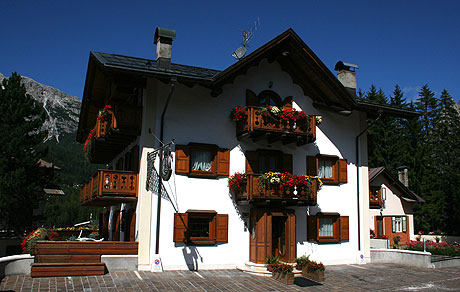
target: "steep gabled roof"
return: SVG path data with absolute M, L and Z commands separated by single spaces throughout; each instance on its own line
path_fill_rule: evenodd
M 91 51 L 89 60 L 82 105 L 77 140 L 82 141 L 89 130 L 86 120 L 91 115 L 97 115 L 95 108 L 104 106 L 105 94 L 104 90 L 108 87 L 109 79 L 114 79 L 127 83 L 145 85 L 145 79 L 150 76 L 166 82 L 175 77 L 177 81 L 190 86 L 199 84 L 210 89 L 213 96 L 219 95 L 224 85 L 232 83 L 237 76 L 245 74 L 250 67 L 257 66 L 264 58 L 271 62 L 277 61 L 283 70 L 289 74 L 294 82 L 302 88 L 304 94 L 312 99 L 315 107 L 339 112 L 356 110 L 367 112 L 371 117 L 376 116 L 380 113 L 408 118 L 419 116 L 416 112 L 406 109 L 373 103 L 369 101 L 356 99 L 355 95 L 343 86 L 336 77 L 323 63 L 296 33 L 290 28 L 250 54 L 235 63 L 223 71 L 184 65 L 172 63 L 169 69 L 160 68 L 154 60 Z
M 423 203 L 426 201 L 425 200 L 416 194 L 407 187 L 395 177 L 384 167 L 379 167 L 375 168 L 370 168 L 369 171 L 369 183 L 372 183 L 375 179 L 381 175 L 387 179 L 389 181 L 392 186 L 394 186 L 399 189 L 401 193 L 400 197 L 405 200 L 409 202 L 416 202 Z

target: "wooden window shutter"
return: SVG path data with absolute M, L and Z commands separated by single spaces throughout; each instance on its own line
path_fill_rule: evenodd
M 318 174 L 318 169 L 317 158 L 313 156 L 307 156 L 307 175 L 312 176 L 317 176 Z
M 294 213 L 289 213 L 288 221 L 289 227 L 289 235 L 288 233 L 289 239 L 289 255 L 288 260 L 293 262 L 295 260 L 296 256 L 296 217 Z
M 293 173 L 293 159 L 292 154 L 282 154 L 282 166 L 283 172 Z
M 257 106 L 259 105 L 258 100 L 258 98 L 256 94 L 252 91 L 248 89 L 246 91 L 246 106 Z
M 217 214 L 216 217 L 216 242 L 219 243 L 227 243 L 228 241 L 228 214 Z
M 219 148 L 217 152 L 217 175 L 220 176 L 229 176 L 230 153 L 230 150 L 228 149 Z
M 180 145 L 176 145 L 175 156 L 175 168 L 176 174 L 188 174 L 190 170 L 190 150 L 189 146 Z
M 245 155 L 246 157 L 246 174 L 255 174 L 259 172 L 258 167 L 258 153 L 255 151 L 246 151 Z
M 347 183 L 347 160 L 345 159 L 339 159 L 338 163 L 339 173 L 339 183 Z
M 318 241 L 318 223 L 317 216 L 307 216 L 307 241 Z
M 340 216 L 340 240 L 343 241 L 349 241 L 349 216 Z
M 407 218 L 408 217 L 404 216 L 402 218 L 402 232 L 406 233 L 407 231 Z
M 395 217 L 391 217 L 392 219 L 391 218 L 392 222 L 392 232 L 395 233 L 396 232 L 396 228 L 395 223 L 396 225 L 395 221 Z
M 186 213 L 175 213 L 174 216 L 174 229 L 173 242 L 180 243 L 185 242 L 187 236 L 186 236 L 188 224 L 188 214 Z
M 130 156 L 131 162 L 131 171 L 138 172 L 139 170 L 139 147 L 137 144 L 131 151 L 131 158 Z

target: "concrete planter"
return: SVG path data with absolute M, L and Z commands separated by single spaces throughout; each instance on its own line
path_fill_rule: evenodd
M 278 281 L 287 285 L 293 285 L 294 283 L 294 273 L 290 272 L 286 273 L 274 272 L 272 272 L 272 277 Z
M 318 271 L 308 271 L 306 267 L 305 266 L 302 270 L 302 275 L 306 278 L 307 278 L 316 282 L 322 282 L 325 280 L 324 271 L 316 270 Z

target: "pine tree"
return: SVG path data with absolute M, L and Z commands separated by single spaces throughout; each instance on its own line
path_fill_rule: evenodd
M 50 172 L 38 166 L 38 160 L 44 157 L 46 151 L 38 151 L 37 147 L 42 141 L 45 134 L 39 131 L 45 119 L 44 111 L 35 100 L 26 93 L 26 89 L 21 83 L 21 77 L 14 72 L 11 77 L 4 79 L 0 88 L 0 136 L 0 215 L 2 220 L 7 220 L 9 226 L 18 227 L 25 227 L 30 226 L 32 215 L 32 210 L 43 196 L 43 187 L 50 182 Z
M 460 177 L 458 169 L 460 169 L 460 162 L 457 157 L 460 157 L 460 150 L 458 146 L 458 137 L 460 137 L 460 118 L 459 114 L 455 108 L 455 103 L 447 90 L 443 90 L 440 97 L 433 121 L 433 140 L 436 145 L 436 150 L 433 156 L 436 173 L 436 177 L 437 185 L 444 195 L 445 205 L 445 222 L 447 230 L 450 234 L 460 234 L 460 192 L 458 188 L 460 181 Z
M 437 149 L 439 142 L 436 133 L 435 123 L 437 111 L 438 103 L 434 93 L 429 89 L 428 85 L 424 85 L 419 92 L 419 97 L 416 102 L 416 107 L 421 113 L 420 121 L 421 125 L 421 129 L 415 154 L 415 169 L 418 182 L 418 194 L 422 196 L 427 202 L 419 206 L 416 210 L 416 219 L 424 230 L 445 230 L 445 225 L 446 195 L 441 187 L 442 182 L 438 176 L 439 162 L 437 159 L 438 154 Z

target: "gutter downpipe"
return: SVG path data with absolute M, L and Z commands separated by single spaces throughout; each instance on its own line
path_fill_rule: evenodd
M 163 144 L 164 136 L 164 120 L 167 109 L 176 85 L 177 79 L 176 77 L 171 77 L 169 84 L 170 86 L 170 90 L 161 116 L 160 127 L 160 143 Z M 157 211 L 157 218 L 156 235 L 156 239 L 155 254 L 159 254 L 159 248 L 160 228 L 160 219 L 161 203 L 162 187 L 161 189 L 162 183 L 162 179 L 160 175 L 159 178 L 158 190 Z M 160 147 L 162 146 L 161 144 Z
M 361 241 L 360 222 L 361 218 L 360 213 L 360 189 L 359 168 L 359 140 L 360 136 L 367 132 L 369 128 L 373 125 L 381 118 L 383 111 L 379 109 L 379 116 L 370 124 L 362 131 L 357 135 L 355 139 L 356 145 L 356 162 L 357 182 L 357 202 L 358 232 L 358 251 L 361 251 Z

